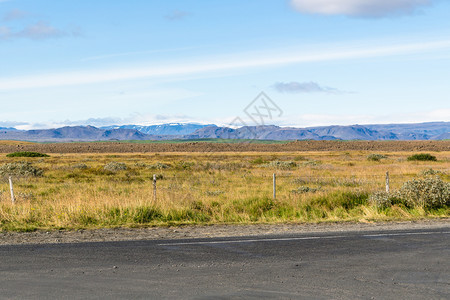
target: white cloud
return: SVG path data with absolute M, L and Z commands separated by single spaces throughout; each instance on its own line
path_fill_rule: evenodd
M 0 127 L 13 127 L 17 129 L 24 130 L 40 129 L 59 128 L 67 126 L 85 126 L 90 125 L 95 127 L 99 127 L 115 125 L 141 125 L 146 126 L 163 124 L 174 123 L 186 123 L 209 124 L 214 122 L 205 122 L 205 118 L 202 118 L 184 115 L 159 115 L 135 113 L 125 117 L 114 117 L 92 118 L 81 120 L 77 120 L 49 121 L 32 123 L 24 122 L 0 122 Z
M 8 40 L 22 38 L 36 40 L 40 40 L 70 36 L 77 36 L 81 35 L 79 28 L 74 28 L 69 31 L 64 31 L 56 28 L 43 21 L 36 22 L 38 23 L 30 25 L 19 31 L 13 31 L 10 27 L 4 26 L 0 26 L 0 40 Z
M 28 125 L 28 123 L 26 122 L 7 121 L 0 121 L 0 127 L 7 127 L 7 128 L 11 127 L 15 128 L 22 125 Z
M 292 64 L 357 59 L 412 54 L 425 53 L 433 51 L 450 49 L 450 40 L 439 41 L 383 46 L 352 47 L 324 52 L 286 52 L 246 55 L 226 58 L 215 58 L 194 63 L 178 64 L 173 64 L 135 68 L 112 69 L 102 70 L 87 70 L 76 72 L 66 72 L 51 74 L 42 74 L 35 76 L 13 77 L 6 77 L 0 78 L 0 91 L 11 90 L 50 87 L 89 84 L 125 80 L 185 75 L 238 70 L 253 68 L 272 67 Z
M 87 57 L 79 60 L 83 62 L 88 61 L 99 60 L 128 56 L 133 56 L 145 54 L 164 53 L 171 52 L 175 52 L 185 50 L 190 50 L 198 48 L 196 47 L 183 47 L 179 48 L 163 49 L 144 51 L 137 51 L 129 52 L 115 53 L 100 55 Z
M 382 17 L 396 15 L 406 15 L 414 13 L 418 9 L 432 4 L 434 0 L 291 0 L 291 3 L 294 8 L 300 12 L 304 13 L 330 15 L 341 15 L 361 17 Z
M 279 120 L 279 125 L 282 126 L 307 127 L 319 126 L 342 125 L 353 125 L 358 124 L 362 125 L 367 124 L 391 124 L 410 123 L 433 122 L 437 122 L 441 121 L 448 122 L 450 121 L 450 109 L 445 108 L 437 110 L 406 113 L 395 113 L 383 115 L 367 114 L 314 114 L 288 115 L 284 116 L 282 120 Z
M 4 26 L 0 26 L 0 40 L 9 38 L 11 34 L 11 31 L 9 27 Z
M 278 82 L 274 84 L 274 88 L 281 93 L 320 93 L 337 94 L 341 94 L 346 93 L 337 89 L 325 86 L 322 86 L 315 82 L 309 81 L 311 82 Z
M 65 33 L 58 29 L 46 23 L 41 21 L 27 27 L 23 30 L 21 32 L 17 33 L 17 36 L 22 37 L 33 39 L 38 39 L 57 38 L 65 35 Z
M 191 15 L 189 12 L 178 10 L 176 10 L 165 16 L 165 18 L 171 21 L 174 21 L 183 19 Z
M 20 19 L 24 18 L 29 15 L 27 12 L 21 10 L 15 9 L 5 14 L 4 18 L 3 16 L 3 21 L 11 21 Z

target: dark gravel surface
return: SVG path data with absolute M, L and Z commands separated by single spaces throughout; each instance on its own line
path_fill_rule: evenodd
M 309 233 L 357 231 L 388 230 L 421 229 L 428 229 L 446 227 L 450 227 L 450 219 L 437 219 L 433 220 L 429 220 L 394 222 L 360 223 L 330 223 L 308 224 L 264 224 L 242 225 L 222 225 L 200 226 L 158 227 L 135 229 L 125 228 L 107 229 L 68 231 L 40 231 L 20 233 L 21 232 L 0 232 L 0 245 L 15 244 L 36 244 L 59 243 L 96 242 L 140 240 L 169 239 L 198 238 L 230 237 L 251 236 L 259 236 L 279 234 L 296 234 Z

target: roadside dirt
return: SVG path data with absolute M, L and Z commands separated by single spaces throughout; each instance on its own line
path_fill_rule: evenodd
M 60 243 L 103 242 L 142 240 L 175 239 L 197 238 L 259 236 L 263 235 L 267 236 L 281 234 L 289 234 L 335 232 L 360 232 L 380 230 L 390 231 L 392 230 L 425 229 L 441 228 L 450 229 L 450 219 L 398 222 L 362 223 L 332 223 L 310 224 L 266 224 L 244 225 L 222 225 L 200 226 L 161 227 L 134 229 L 123 228 L 90 230 L 68 231 L 40 231 L 25 233 L 9 232 L 5 233 L 0 232 L 0 245 L 37 244 Z
M 285 152 L 308 151 L 349 151 L 353 150 L 368 151 L 450 151 L 450 141 L 296 141 L 284 144 L 269 144 L 239 143 L 235 144 L 223 143 L 189 142 L 176 144 L 166 143 L 147 143 L 143 144 L 135 143 L 107 142 L 79 143 L 30 144 L 19 142 L 13 143 L 10 141 L 7 143 L 0 142 L 0 153 L 8 153 L 16 151 L 33 151 L 47 153 L 147 153 L 170 152 Z

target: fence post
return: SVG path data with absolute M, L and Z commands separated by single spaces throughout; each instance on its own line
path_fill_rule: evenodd
M 390 192 L 389 179 L 389 173 L 387 170 L 386 175 L 386 193 L 389 193 Z
M 157 189 L 156 182 L 156 174 L 153 174 L 153 197 L 155 202 L 156 200 L 156 193 Z
M 276 200 L 276 175 L 274 172 L 273 177 L 273 199 Z
M 9 181 L 11 196 L 11 200 L 14 205 L 15 203 L 15 199 L 13 187 L 12 177 L 10 175 L 9 177 Z

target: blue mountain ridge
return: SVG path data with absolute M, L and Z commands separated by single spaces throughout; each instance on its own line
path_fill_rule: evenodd
M 205 125 L 192 123 L 168 123 L 170 124 L 152 125 L 147 126 L 141 125 L 116 125 L 100 127 L 102 129 L 132 129 L 137 130 L 145 134 L 154 135 L 187 135 L 192 133 L 199 129 L 209 126 L 216 126 L 212 124 Z
M 44 142 L 92 141 L 127 140 L 167 140 L 180 139 L 184 140 L 201 139 L 247 139 L 270 140 L 392 140 L 439 140 L 450 139 L 450 122 L 430 122 L 428 123 L 404 124 L 390 124 L 335 126 L 327 126 L 300 128 L 290 127 L 281 127 L 272 125 L 256 126 L 246 126 L 239 128 L 220 127 L 216 125 L 187 124 L 177 123 L 145 126 L 141 125 L 132 125 L 110 126 L 99 128 L 91 126 L 78 126 L 36 130 L 20 130 L 0 129 L 0 140 L 18 140 Z

